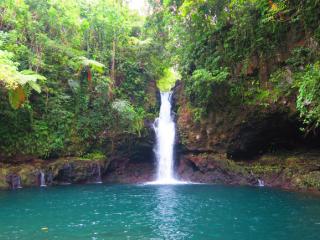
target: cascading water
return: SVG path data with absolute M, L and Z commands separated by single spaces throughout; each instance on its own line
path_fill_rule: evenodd
M 259 179 L 258 180 L 258 186 L 260 187 L 264 187 L 265 185 L 263 180 Z
M 171 102 L 172 92 L 161 92 L 161 104 L 159 117 L 155 121 L 154 125 L 154 129 L 156 134 L 156 145 L 155 150 L 157 161 L 158 166 L 157 171 L 157 180 L 153 183 L 160 184 L 172 184 L 180 182 L 174 177 L 174 160 L 173 153 L 175 138 L 175 124 L 172 117 L 171 110 Z
M 95 183 L 100 184 L 102 183 L 101 174 L 101 166 L 98 164 L 96 164 L 96 178 Z
M 9 179 L 7 179 L 11 186 L 11 189 L 20 189 L 22 188 L 21 183 L 21 177 L 19 175 L 13 174 L 11 175 L 9 175 L 8 178 Z
M 45 180 L 45 176 L 44 172 L 40 171 L 40 187 L 46 187 L 47 186 Z

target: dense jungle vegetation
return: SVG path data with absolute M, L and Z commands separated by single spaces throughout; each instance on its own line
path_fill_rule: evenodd
M 33 0 L 28 1 L 6 0 L 0 2 L 0 61 L 1 103 L 0 150 L 2 156 L 20 154 L 47 157 L 63 155 L 82 155 L 97 149 L 107 142 L 116 141 L 123 136 L 138 135 L 143 134 L 144 120 L 153 115 L 154 107 L 146 91 L 151 81 L 160 77 L 166 65 L 157 63 L 161 61 L 162 46 L 151 41 L 152 29 L 144 28 L 144 18 L 133 12 L 122 2 L 101 0 L 97 1 L 73 0 L 69 1 Z
M 153 119 L 158 109 L 151 89 L 156 80 L 160 89 L 169 90 L 177 77 L 172 68 L 180 73 L 186 96 L 195 119 L 199 120 L 212 110 L 226 106 L 252 106 L 263 108 L 291 100 L 305 125 L 304 132 L 314 132 L 320 125 L 320 0 L 297 1 L 293 0 L 177 0 L 149 1 L 150 14 L 144 17 L 129 9 L 125 1 L 97 0 L 1 0 L 0 7 L 0 156 L 30 155 L 47 158 L 58 156 L 79 156 L 102 150 L 108 143 L 115 144 L 119 141 L 125 141 L 144 135 L 146 122 Z
M 286 0 L 278 1 L 259 1 L 255 0 L 245 1 L 238 0 L 192 1 L 167 1 L 164 5 L 166 9 L 158 12 L 164 16 L 170 39 L 168 46 L 174 53 L 172 58 L 183 75 L 186 91 L 196 116 L 200 117 L 206 114 L 210 109 L 227 105 L 252 105 L 266 107 L 279 102 L 284 99 L 295 98 L 295 104 L 301 118 L 306 125 L 305 131 L 315 130 L 319 125 L 320 115 L 320 98 L 319 94 L 320 80 L 319 76 L 320 6 L 320 1 L 315 0 L 301 1 Z

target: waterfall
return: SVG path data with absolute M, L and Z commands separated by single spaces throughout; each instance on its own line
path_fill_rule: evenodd
M 11 186 L 11 189 L 20 189 L 22 188 L 21 183 L 21 178 L 20 176 L 16 174 L 11 174 L 13 175 L 9 175 L 8 178 L 8 182 Z
M 40 187 L 46 187 L 47 186 L 45 180 L 45 176 L 44 172 L 40 171 Z
M 175 138 L 175 124 L 172 117 L 171 110 L 171 102 L 172 92 L 161 92 L 161 104 L 159 117 L 155 120 L 154 124 L 154 128 L 156 136 L 156 145 L 154 150 L 156 155 L 157 163 L 157 178 L 155 183 L 162 184 L 167 184 L 178 183 L 179 181 L 175 179 L 174 172 L 174 160 L 173 153 Z
M 101 167 L 98 163 L 96 166 L 97 168 L 96 172 L 97 170 L 97 174 L 95 183 L 101 184 L 102 183 L 101 174 Z
M 21 183 L 21 177 L 17 174 L 11 174 L 7 176 L 6 177 L 7 182 L 11 187 L 11 189 L 18 189 L 22 188 Z
M 17 178 L 17 184 L 16 188 L 19 189 L 21 189 L 22 188 L 21 183 L 21 178 L 19 175 Z
M 265 185 L 263 180 L 259 179 L 258 180 L 258 186 L 260 187 L 264 187 Z

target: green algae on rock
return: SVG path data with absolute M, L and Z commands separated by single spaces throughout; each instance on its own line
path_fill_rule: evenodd
M 103 175 L 106 171 L 110 162 L 100 154 L 98 159 L 91 158 L 79 158 L 75 157 L 61 158 L 54 160 L 42 160 L 38 159 L 25 163 L 19 163 L 14 165 L 10 164 L 1 164 L 0 179 L 0 188 L 10 188 L 7 178 L 10 174 L 14 174 L 20 177 L 22 187 L 39 186 L 38 176 L 41 171 L 46 175 L 47 184 L 50 185 L 76 183 L 81 183 L 100 182 Z

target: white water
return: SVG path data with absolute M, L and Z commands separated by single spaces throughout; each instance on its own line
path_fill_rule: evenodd
M 259 179 L 258 180 L 258 186 L 260 187 L 264 187 L 265 185 L 263 180 Z
M 99 164 L 97 165 L 98 169 L 98 174 L 96 178 L 96 182 L 94 183 L 101 184 L 102 184 L 101 173 L 101 168 Z
M 45 182 L 45 176 L 44 172 L 41 171 L 40 174 L 40 187 L 46 187 L 47 186 Z
M 17 187 L 17 189 L 21 189 L 22 188 L 21 183 L 21 178 L 22 177 L 18 176 Z
M 156 155 L 157 163 L 157 178 L 155 182 L 151 182 L 154 184 L 174 184 L 181 183 L 175 178 L 174 171 L 174 156 L 173 152 L 175 140 L 175 124 L 172 117 L 171 110 L 171 102 L 172 92 L 161 92 L 161 104 L 159 117 L 155 120 L 154 124 L 154 128 L 156 136 L 156 146 L 154 150 Z

